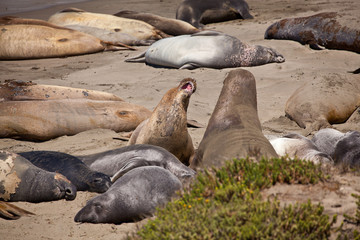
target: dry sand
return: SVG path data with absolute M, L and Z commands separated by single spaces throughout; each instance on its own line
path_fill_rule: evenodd
M 264 34 L 267 27 L 274 22 L 282 18 L 304 16 L 327 11 L 335 11 L 356 17 L 360 16 L 360 4 L 358 0 L 247 0 L 253 20 L 239 20 L 207 25 L 208 29 L 218 30 L 234 36 L 245 42 L 274 48 L 287 59 L 284 63 L 245 68 L 256 77 L 259 117 L 266 135 L 280 135 L 292 132 L 302 132 L 300 128 L 293 122 L 285 118 L 284 107 L 287 100 L 294 91 L 305 82 L 334 73 L 345 74 L 360 67 L 359 54 L 347 51 L 328 50 L 316 51 L 292 41 L 264 40 Z M 197 79 L 198 89 L 191 98 L 187 117 L 206 125 L 212 112 L 220 92 L 224 78 L 231 69 L 216 70 L 203 68 L 192 70 L 182 70 L 150 67 L 142 63 L 127 63 L 123 60 L 144 51 L 147 47 L 139 47 L 137 51 L 108 52 L 64 58 L 15 61 L 0 61 L 0 82 L 10 79 L 30 81 L 37 83 L 86 88 L 114 93 L 126 100 L 153 109 L 167 90 L 177 85 L 180 80 L 186 77 Z M 109 224 L 79 224 L 74 222 L 73 218 L 87 200 L 96 195 L 93 193 L 79 192 L 77 198 L 72 202 L 62 201 L 35 204 L 27 203 L 14 203 L 17 205 L 35 213 L 35 216 L 23 217 L 15 221 L 0 220 L 0 239 L 121 239 L 143 222 L 117 225 Z M 277 186 L 269 190 L 267 194 L 280 196 L 288 202 L 303 201 L 310 197 L 316 202 L 323 202 L 328 214 L 341 213 L 353 214 L 356 209 L 355 201 L 349 193 L 360 193 L 360 178 L 348 174 L 334 176 L 342 185 L 330 186 L 326 185 L 308 186 Z M 37 143 L 10 139 L 0 139 L 0 148 L 16 152 L 34 150 L 55 150 L 77 155 L 89 154 L 124 146 L 126 142 L 112 139 L 119 135 L 111 130 L 95 129 L 72 136 L 65 136 L 49 141 Z M 125 9 L 152 13 L 174 18 L 177 6 L 182 0 L 145 0 L 141 1 L 109 0 L 96 0 L 94 1 L 62 5 L 36 11 L 13 14 L 17 16 L 47 20 L 52 14 L 67 7 L 75 7 L 89 11 L 112 14 Z M 195 146 L 201 141 L 205 128 L 189 129 Z M 342 130 L 360 130 L 360 124 L 343 124 L 335 127 Z

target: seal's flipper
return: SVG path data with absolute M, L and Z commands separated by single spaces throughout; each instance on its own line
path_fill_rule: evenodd
M 190 70 L 195 69 L 201 67 L 203 67 L 195 63 L 187 63 L 185 64 L 178 69 L 186 69 Z
M 148 163 L 150 162 L 146 160 L 141 158 L 134 158 L 129 161 L 131 162 L 129 162 L 118 171 L 110 178 L 112 183 L 114 183 L 117 179 L 121 177 L 125 174 L 131 170 L 135 168 L 146 166 L 149 166 L 153 164 Z
M 36 215 L 33 213 L 28 211 L 11 204 L 6 202 L 2 202 L 1 200 L 0 205 L 0 217 L 9 220 L 14 220 L 18 219 L 23 215 Z
M 145 63 L 145 56 L 146 52 L 141 53 L 140 55 L 130 58 L 126 59 L 125 62 L 141 62 Z
M 223 35 L 223 33 L 211 30 L 204 30 L 193 34 L 191 34 L 191 37 L 196 36 L 216 36 Z
M 309 42 L 309 47 L 314 50 L 323 50 L 327 48 L 324 47 L 319 45 L 318 43 L 314 42 Z

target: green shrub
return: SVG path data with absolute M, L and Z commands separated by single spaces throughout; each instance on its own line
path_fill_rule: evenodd
M 179 198 L 170 202 L 163 208 L 158 208 L 155 220 L 150 220 L 133 238 L 152 239 L 324 239 L 329 236 L 331 227 L 336 220 L 336 216 L 330 220 L 328 215 L 323 214 L 323 207 L 319 205 L 313 205 L 310 201 L 305 204 L 298 204 L 281 207 L 279 201 L 262 200 L 259 190 L 278 183 L 291 183 L 312 184 L 326 179 L 319 166 L 307 161 L 302 161 L 297 159 L 291 160 L 282 158 L 268 160 L 264 159 L 256 163 L 248 159 L 235 159 L 219 169 L 210 169 L 198 174 L 196 181 L 189 187 L 185 189 Z

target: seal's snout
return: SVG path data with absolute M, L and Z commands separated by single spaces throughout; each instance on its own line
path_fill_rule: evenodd
M 276 62 L 279 63 L 285 62 L 285 58 L 281 55 L 278 55 L 276 58 Z
M 65 188 L 65 199 L 69 201 L 72 200 L 74 200 L 76 197 L 77 191 L 75 186 L 69 186 Z

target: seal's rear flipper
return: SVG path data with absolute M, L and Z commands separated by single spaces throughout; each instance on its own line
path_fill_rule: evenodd
M 23 215 L 36 215 L 33 213 L 28 211 L 11 204 L 6 202 L 1 201 L 0 204 L 0 217 L 9 220 L 14 220 L 18 219 Z
M 132 58 L 126 59 L 125 62 L 141 62 L 145 63 L 145 56 L 146 52 L 144 52 L 139 55 Z

